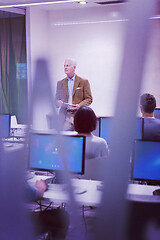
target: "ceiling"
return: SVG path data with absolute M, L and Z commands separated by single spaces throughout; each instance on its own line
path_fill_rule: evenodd
M 40 5 L 39 7 L 44 9 L 46 10 L 63 9 L 70 9 L 86 7 L 92 7 L 103 6 L 109 4 L 107 5 L 114 4 L 120 4 L 125 2 L 128 0 L 87 0 L 88 3 L 84 5 L 79 4 L 78 0 L 75 0 L 77 2 L 64 3 L 58 4 Z M 22 8 L 26 8 L 23 6 L 19 6 L 22 4 L 40 3 L 49 2 L 58 2 L 56 1 L 61 2 L 65 0 L 0 0 L 0 10 L 3 10 L 2 6 L 12 5 L 16 5 L 18 4 L 20 5 L 16 7 Z
M 123 3 L 130 2 L 130 0 L 68 0 L 69 1 L 73 1 L 75 2 L 61 3 L 62 4 L 57 3 L 53 4 L 55 2 L 62 2 L 67 0 L 1 0 L 0 1 L 0 10 L 3 10 L 3 6 L 11 5 L 16 5 L 18 4 L 19 6 L 13 6 L 16 7 L 18 11 L 18 9 L 23 9 L 27 7 L 23 6 L 20 6 L 21 4 L 25 4 L 38 3 L 52 2 L 52 4 L 44 5 L 39 5 L 39 8 L 41 8 L 45 10 L 56 10 L 73 9 L 84 8 L 95 7 L 99 7 L 115 5 L 122 5 Z M 160 0 L 156 0 L 157 4 L 156 11 L 156 15 L 160 15 Z M 79 4 L 79 2 L 77 1 L 87 1 L 88 3 L 84 5 Z M 4 9 L 7 10 L 8 8 Z

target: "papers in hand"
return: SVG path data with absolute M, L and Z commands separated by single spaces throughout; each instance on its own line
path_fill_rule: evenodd
M 77 105 L 69 103 L 63 102 L 64 105 L 69 106 L 77 107 Z

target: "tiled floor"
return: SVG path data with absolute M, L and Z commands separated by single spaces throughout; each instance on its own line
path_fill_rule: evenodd
M 94 231 L 95 233 L 96 216 L 97 209 L 96 208 L 84 207 L 85 208 L 81 208 L 79 222 L 79 228 L 81 231 L 81 238 L 78 239 L 83 239 L 82 237 L 83 235 L 84 239 L 93 239 Z M 75 240 L 75 233 L 72 224 L 70 224 L 67 235 L 66 240 Z

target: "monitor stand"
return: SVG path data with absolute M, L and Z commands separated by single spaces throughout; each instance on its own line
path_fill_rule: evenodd
M 58 184 L 62 184 L 66 183 L 64 171 L 55 171 L 55 182 L 54 183 Z

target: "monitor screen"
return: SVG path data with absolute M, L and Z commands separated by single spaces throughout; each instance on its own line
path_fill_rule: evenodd
M 100 131 L 100 137 L 104 138 L 107 142 L 108 143 L 110 143 L 111 125 L 113 117 L 101 117 L 99 121 L 100 121 L 100 128 L 99 133 Z
M 146 183 L 159 184 L 160 184 L 160 141 L 149 141 L 135 140 L 133 151 L 132 160 L 132 171 L 131 178 L 132 180 L 145 181 Z
M 94 135 L 99 137 L 100 133 L 99 131 L 100 127 L 100 119 L 101 118 L 97 117 L 97 122 L 96 129 L 91 132 L 94 134 Z
M 31 133 L 30 136 L 29 158 L 29 169 L 53 171 L 62 170 L 63 170 L 63 164 L 61 155 L 58 148 L 57 139 L 57 135 Z M 66 161 L 68 165 L 68 170 L 71 172 L 80 174 L 84 174 L 84 170 L 85 150 L 85 138 L 86 137 L 77 135 L 71 136 L 67 135 L 63 135 L 62 138 L 62 144 L 64 144 L 66 152 Z
M 139 139 L 143 139 L 143 135 L 144 123 L 144 119 L 142 118 L 137 118 L 136 131 L 136 137 L 134 138 Z
M 157 118 L 160 119 L 160 108 L 156 108 L 154 111 L 154 115 L 156 119 Z
M 111 125 L 113 118 L 114 117 L 101 117 L 100 120 L 100 137 L 104 138 L 107 142 L 108 143 L 110 143 L 111 131 Z M 144 119 L 142 118 L 137 118 L 136 129 L 136 134 L 135 138 L 138 139 L 143 139 L 143 135 Z
M 10 114 L 0 114 L 0 120 L 1 134 L 3 138 L 11 137 L 10 136 L 10 122 L 11 118 Z

